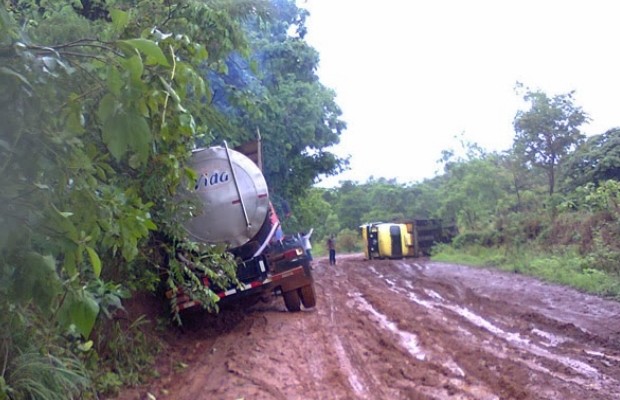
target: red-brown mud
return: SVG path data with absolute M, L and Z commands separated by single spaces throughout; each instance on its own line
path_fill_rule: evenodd
M 298 313 L 287 313 L 281 298 L 241 311 L 233 311 L 218 317 L 217 323 L 193 323 L 186 331 L 173 334 L 159 364 L 161 377 L 147 385 L 125 391 L 119 398 L 134 399 L 152 398 L 185 400 L 206 399 L 596 399 L 620 399 L 620 304 L 520 275 L 432 262 L 422 259 L 364 261 L 361 255 L 341 256 L 334 268 L 324 259 L 316 259 L 314 270 L 318 306 Z

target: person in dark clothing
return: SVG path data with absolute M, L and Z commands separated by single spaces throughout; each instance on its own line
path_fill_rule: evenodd
M 329 252 L 329 261 L 330 265 L 335 265 L 336 263 L 336 259 L 335 240 L 332 234 L 328 239 L 327 241 L 327 245 Z

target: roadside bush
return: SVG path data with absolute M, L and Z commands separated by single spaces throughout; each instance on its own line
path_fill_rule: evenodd
M 583 258 L 569 252 L 563 255 L 549 256 L 537 258 L 532 260 L 527 269 L 528 274 L 540 277 L 547 281 L 567 285 L 586 292 L 603 295 L 617 297 L 620 293 L 620 280 L 618 274 L 611 274 L 600 269 L 592 268 L 594 259 L 591 256 Z
M 29 351 L 21 354 L 14 358 L 9 366 L 10 370 L 2 384 L 6 386 L 0 394 L 3 396 L 8 394 L 10 399 L 27 399 L 62 400 L 75 397 L 88 386 L 89 382 L 86 373 L 79 360 L 72 357 L 57 357 L 51 354 L 42 354 L 37 351 Z
M 142 315 L 133 320 L 118 317 L 112 323 L 108 323 L 98 336 L 96 344 L 97 352 L 94 357 L 89 360 L 89 367 L 101 373 L 93 378 L 98 392 L 104 394 L 116 394 L 122 386 L 140 384 L 153 377 L 156 372 L 153 366 L 155 357 L 161 349 L 161 345 L 156 338 L 152 337 L 154 331 L 152 322 L 146 319 L 146 315 Z
M 473 231 L 465 232 L 456 236 L 453 241 L 454 248 L 464 248 L 468 246 L 476 245 L 485 246 L 489 247 L 499 245 L 501 242 L 501 237 L 500 233 L 494 230 L 487 230 L 483 231 Z
M 457 248 L 447 244 L 438 244 L 433 247 L 431 254 L 432 259 L 436 261 L 450 262 L 468 265 L 484 267 L 497 267 L 507 264 L 506 256 L 501 248 L 495 247 L 488 247 L 477 245 L 469 245 L 461 248 Z
M 342 229 L 339 233 L 336 239 L 336 243 L 337 249 L 343 252 L 347 253 L 358 252 L 362 250 L 362 246 L 359 233 L 353 230 L 349 229 Z
M 620 274 L 615 272 L 620 264 L 620 260 L 614 261 L 615 252 L 598 255 L 592 253 L 585 257 L 580 255 L 577 246 L 556 247 L 554 252 L 550 253 L 549 247 L 538 249 L 531 244 L 518 247 L 486 247 L 478 245 L 470 245 L 459 248 L 447 245 L 435 246 L 432 256 L 432 260 L 484 267 L 495 267 L 502 270 L 537 277 L 546 281 L 572 287 L 585 292 L 616 298 L 620 298 Z M 606 265 L 615 266 L 611 271 L 605 270 L 601 264 L 601 257 L 608 257 Z
M 593 247 L 590 253 L 588 253 L 588 259 L 591 260 L 590 267 L 596 269 L 613 274 L 620 275 L 620 253 L 618 250 L 616 243 L 606 243 L 605 239 L 601 237 L 604 234 L 601 232 L 597 232 L 593 241 L 594 243 Z
M 14 400 L 25 399 L 60 400 L 81 398 L 89 391 L 90 381 L 89 374 L 80 359 L 80 354 L 88 352 L 88 344 L 71 338 L 58 335 L 50 321 L 29 309 L 13 304 L 8 308 L 0 307 L 0 364 L 2 368 L 0 378 L 0 399 L 10 399 Z

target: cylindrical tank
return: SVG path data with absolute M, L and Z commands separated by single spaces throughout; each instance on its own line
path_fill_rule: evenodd
M 270 206 L 267 185 L 264 177 L 257 165 L 241 153 L 225 147 L 216 146 L 193 151 L 190 166 L 199 174 L 193 192 L 202 207 L 198 214 L 183 225 L 194 240 L 214 244 L 225 244 L 232 248 L 238 248 L 256 237 L 264 224 L 270 223 L 268 219 Z

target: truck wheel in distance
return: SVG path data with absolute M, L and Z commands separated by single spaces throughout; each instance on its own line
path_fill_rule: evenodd
M 302 305 L 306 308 L 311 308 L 316 306 L 316 299 L 314 285 L 310 284 L 302 287 L 299 289 L 299 294 L 301 298 Z
M 284 292 L 282 293 L 287 310 L 291 312 L 296 312 L 300 311 L 301 307 L 299 295 L 297 291 L 298 290 L 290 290 L 292 291 Z

